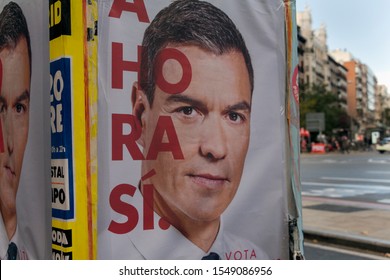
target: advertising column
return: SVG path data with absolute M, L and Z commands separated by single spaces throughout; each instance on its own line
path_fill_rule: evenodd
M 92 121 L 97 118 L 93 114 L 93 102 L 96 102 L 96 90 L 93 85 L 95 81 L 93 76 L 96 71 L 96 57 L 94 56 L 95 32 L 92 9 L 96 9 L 94 1 L 50 0 L 50 87 L 51 152 L 52 230 L 52 259 L 94 259 L 96 254 L 95 244 L 96 234 L 96 185 L 97 167 L 92 168 L 96 157 L 96 128 Z
M 286 26 L 286 40 L 287 44 L 286 55 L 287 66 L 286 71 L 287 84 L 286 101 L 287 114 L 286 123 L 286 132 L 288 136 L 288 140 L 286 146 L 288 162 L 286 162 L 287 176 L 288 217 L 289 222 L 290 244 L 290 259 L 304 259 L 303 242 L 303 234 L 301 192 L 300 179 L 300 167 L 299 163 L 300 155 L 300 138 L 299 117 L 300 119 L 299 108 L 298 61 L 298 56 L 297 52 L 298 48 L 297 38 L 296 13 L 295 1 L 285 0 Z
M 98 259 L 224 259 L 229 260 L 290 259 L 290 201 L 294 200 L 291 185 L 299 182 L 296 169 L 297 157 L 295 133 L 287 119 L 291 116 L 297 117 L 296 112 L 290 115 L 290 73 L 287 54 L 292 37 L 286 37 L 287 17 L 286 2 L 273 0 L 255 1 L 138 0 L 134 1 L 100 0 L 99 5 L 99 155 Z M 295 169 L 290 175 L 291 163 Z

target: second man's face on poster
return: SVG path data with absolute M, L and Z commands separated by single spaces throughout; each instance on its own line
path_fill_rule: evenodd
M 18 42 L 14 49 L 5 48 L 0 53 L 0 57 L 2 65 L 2 78 L 0 100 L 0 115 L 2 127 L 4 150 L 0 155 L 0 183 L 1 199 L 10 203 L 14 203 L 19 183 L 23 160 L 24 152 L 28 136 L 29 120 L 30 80 L 30 73 L 29 58 L 26 40 L 23 36 Z
M 171 152 L 160 152 L 156 160 L 146 160 L 143 164 L 143 173 L 155 169 L 156 173 L 150 180 L 156 189 L 155 200 L 155 209 L 164 216 L 201 222 L 216 221 L 230 203 L 236 193 L 241 177 L 249 143 L 250 127 L 251 91 L 248 73 L 244 59 L 241 53 L 233 51 L 222 55 L 216 55 L 195 46 L 176 46 L 175 48 L 186 56 L 191 66 L 192 75 L 189 87 L 182 92 L 175 94 L 166 93 L 157 86 L 152 106 L 147 105 L 141 119 L 143 125 L 142 140 L 146 156 L 158 121 L 160 116 L 170 116 L 173 122 L 184 159 L 174 159 Z M 165 62 L 162 69 L 163 79 L 172 84 L 177 83 L 183 76 L 183 69 L 177 60 L 170 59 Z M 168 141 L 165 136 L 163 143 Z

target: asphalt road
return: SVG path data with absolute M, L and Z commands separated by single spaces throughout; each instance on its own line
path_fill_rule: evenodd
M 333 246 L 327 246 L 322 244 L 318 244 L 309 242 L 305 242 L 305 259 L 308 260 L 382 260 L 388 260 L 387 258 L 365 252 L 361 252 L 352 250 L 348 250 L 344 248 L 340 248 Z
M 390 211 L 390 153 L 382 154 L 373 151 L 371 152 L 353 152 L 348 154 L 330 153 L 321 155 L 309 154 L 301 154 L 301 179 L 302 199 L 321 202 L 313 206 L 312 209 L 329 211 L 341 215 L 351 213 L 365 209 L 386 210 Z M 305 240 L 305 257 L 309 260 L 355 260 L 383 258 L 384 256 L 370 254 L 366 252 L 359 251 L 355 248 L 350 247 L 346 248 L 341 248 L 334 244 L 323 244 L 309 240 Z
M 302 198 L 308 197 L 326 200 L 336 200 L 344 202 L 344 205 L 348 205 L 354 207 L 390 209 L 390 153 L 382 154 L 373 151 L 371 152 L 355 152 L 347 154 L 333 153 L 323 155 L 301 154 L 301 172 Z

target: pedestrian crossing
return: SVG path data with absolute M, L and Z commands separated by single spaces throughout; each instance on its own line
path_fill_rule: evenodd
M 367 174 L 377 174 L 386 175 L 390 175 L 390 171 L 366 171 Z
M 390 164 L 390 159 L 370 159 L 372 158 L 368 159 L 368 163 L 375 164 Z
M 338 177 L 321 177 L 322 180 L 326 180 L 341 181 L 347 181 L 364 182 L 381 183 L 388 183 L 390 184 L 390 180 L 388 179 L 376 179 L 358 178 Z M 390 189 L 390 185 L 389 186 Z
M 355 198 L 364 201 L 368 201 L 383 204 L 390 204 L 390 180 L 386 179 L 353 178 L 345 177 L 321 177 L 314 181 L 305 181 L 301 182 L 302 188 L 302 196 L 311 197 L 321 197 L 339 199 L 348 198 L 352 199 Z
M 306 161 L 311 163 L 312 164 L 334 164 L 347 165 L 358 160 L 359 162 L 362 158 L 350 157 L 346 158 L 341 156 L 339 157 L 325 158 L 319 159 L 318 157 L 314 156 L 310 158 L 305 158 Z M 386 157 L 384 158 L 368 158 L 364 159 L 365 163 L 372 165 L 390 165 L 390 157 Z

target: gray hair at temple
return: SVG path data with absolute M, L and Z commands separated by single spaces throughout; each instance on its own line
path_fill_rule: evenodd
M 176 0 L 167 7 L 160 11 L 146 30 L 143 39 L 143 47 L 140 70 L 140 86 L 147 96 L 150 106 L 153 103 L 156 79 L 155 74 L 155 66 L 158 53 L 169 44 L 178 45 L 194 45 L 218 55 L 220 55 L 235 51 L 242 53 L 247 67 L 252 93 L 254 85 L 254 75 L 250 55 L 243 38 L 240 32 L 230 18 L 222 11 L 208 2 L 195 0 Z
M 0 51 L 7 49 L 13 50 L 17 45 L 20 39 L 24 37 L 26 39 L 28 51 L 30 68 L 30 76 L 31 74 L 31 48 L 30 37 L 26 19 L 19 5 L 14 2 L 9 2 L 3 9 L 3 10 L 0 14 Z

